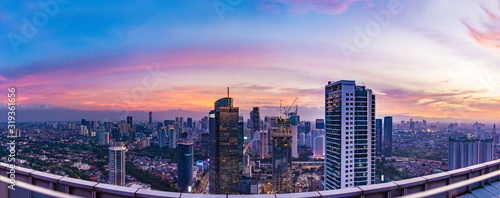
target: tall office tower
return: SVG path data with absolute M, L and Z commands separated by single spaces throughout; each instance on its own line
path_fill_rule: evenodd
M 290 126 L 292 133 L 292 141 L 291 145 L 292 149 L 292 157 L 297 158 L 298 158 L 298 130 L 299 118 L 297 115 L 293 115 L 289 118 L 291 122 L 291 128 Z
M 493 127 L 492 133 L 495 134 L 496 132 L 496 124 L 494 124 Z
M 376 119 L 376 156 L 380 157 L 381 155 L 382 157 L 382 147 L 383 149 L 382 142 L 383 135 L 382 132 L 382 119 Z
M 104 126 L 100 125 L 102 126 L 97 127 L 96 132 L 96 138 L 98 142 L 101 142 L 102 134 L 102 133 L 106 131 L 105 130 Z
M 191 128 L 194 126 L 192 125 L 193 123 L 193 121 L 191 117 L 187 117 L 186 126 L 186 127 Z
M 89 131 L 95 131 L 97 126 L 97 121 L 91 121 L 90 120 L 89 125 L 88 129 L 89 127 Z
M 201 134 L 201 153 L 204 159 L 209 158 L 209 151 L 210 137 L 209 133 L 206 132 Z
M 449 170 L 453 170 L 478 164 L 490 161 L 493 159 L 493 139 L 479 139 L 472 137 L 461 137 L 457 138 L 449 137 Z
M 167 132 L 169 129 L 169 127 L 167 126 L 162 126 L 158 131 L 158 139 L 159 147 L 162 148 L 166 147 L 167 145 Z
M 372 90 L 368 89 L 364 86 L 356 86 L 355 81 L 342 80 L 337 82 L 329 82 L 325 87 L 325 121 L 326 125 L 325 168 L 325 190 L 331 190 L 373 184 L 375 177 L 375 99 L 375 95 L 372 94 Z
M 82 119 L 81 121 L 81 125 L 87 126 L 88 128 L 89 124 L 89 121 L 86 121 L 86 119 Z
M 410 122 L 410 130 L 414 131 L 415 129 L 415 123 L 411 117 Z
M 179 119 L 180 127 L 182 128 L 184 126 L 184 122 L 183 117 L 180 117 Z
M 253 141 L 254 137 L 254 133 L 257 131 L 260 131 L 260 114 L 259 107 L 253 107 L 253 111 L 250 112 L 250 117 L 252 124 L 251 123 L 252 129 L 252 133 L 251 138 Z
M 149 124 L 151 127 L 152 123 L 152 111 L 150 111 L 149 114 Z
M 125 186 L 125 156 L 126 148 L 122 145 L 118 144 L 109 148 L 109 183 L 112 184 L 120 186 Z
M 314 141 L 312 137 L 312 134 L 307 134 L 305 137 L 306 141 L 305 145 L 310 148 L 312 149 L 314 148 L 313 143 L 314 145 L 313 141 Z
M 268 146 L 269 146 L 268 143 L 269 142 L 268 135 L 268 130 L 261 130 L 259 133 L 259 139 L 260 141 L 258 143 L 260 148 L 259 149 L 260 159 L 264 159 L 268 157 L 268 151 L 269 153 Z
M 168 125 L 167 129 L 168 133 L 169 148 L 173 149 L 177 148 L 177 144 L 178 134 L 175 127 L 171 125 Z M 178 122 L 174 122 L 177 123 L 178 125 Z
M 241 178 L 241 175 L 238 170 L 242 161 L 242 156 L 240 156 L 238 151 L 239 141 L 238 143 L 240 133 L 239 130 L 239 107 L 233 107 L 233 99 L 229 97 L 219 99 L 215 102 L 214 109 L 209 113 L 210 145 L 209 188 L 210 194 L 238 194 L 238 183 Z
M 316 119 L 316 126 L 315 124 L 316 128 L 317 129 L 325 129 L 324 119 Z
M 299 141 L 298 139 L 299 143 L 298 141 L 299 146 L 304 146 L 305 144 L 305 133 L 301 132 L 300 134 L 299 132 L 299 139 L 298 137 Z
M 133 117 L 131 116 L 127 116 L 127 122 L 130 126 L 130 128 L 133 128 Z
M 191 139 L 189 138 L 183 138 L 178 141 L 177 155 L 177 159 L 178 181 L 178 185 L 180 189 L 184 192 L 190 192 L 190 187 L 193 183 L 193 143 Z
M 291 123 L 290 119 L 282 119 L 278 119 L 279 129 L 278 131 L 273 131 L 272 138 L 273 145 L 272 166 L 272 191 L 275 193 L 292 193 L 291 179 L 292 157 L 292 152 L 291 143 L 293 134 L 291 130 Z
M 305 122 L 304 123 L 305 129 L 305 133 L 308 134 L 311 132 L 311 122 L 307 121 Z
M 208 121 L 209 123 L 208 118 L 208 116 L 204 116 L 201 121 L 201 127 L 203 131 L 208 131 Z
M 120 129 L 117 125 L 114 125 L 111 129 L 111 135 L 113 142 L 121 141 L 122 139 L 122 133 Z
M 384 117 L 384 150 L 383 148 L 384 152 L 383 153 L 384 157 L 392 157 L 392 142 L 393 124 L 393 119 L 391 116 L 388 116 Z
M 238 149 L 240 156 L 243 156 L 244 148 L 244 118 L 243 116 L 239 116 L 238 119 L 238 128 L 239 134 L 238 145 Z M 243 164 L 242 165 L 243 167 Z
M 100 145 L 109 145 L 110 141 L 109 143 L 109 132 L 105 132 L 101 133 L 101 138 Z
M 325 139 L 323 135 L 319 136 L 314 139 L 314 157 L 324 157 L 324 150 L 325 152 L 324 145 L 324 139 Z

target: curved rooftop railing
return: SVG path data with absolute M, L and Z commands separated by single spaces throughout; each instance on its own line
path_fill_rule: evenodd
M 213 195 L 169 192 L 153 190 L 140 189 L 132 187 L 124 187 L 76 179 L 37 171 L 19 167 L 16 168 L 16 181 L 19 181 L 15 191 L 7 189 L 8 181 L 6 181 L 7 171 L 10 169 L 8 164 L 0 163 L 0 175 L 5 176 L 0 179 L 0 197 L 18 198 L 19 197 L 33 198 L 50 197 L 74 197 L 109 198 L 213 198 L 236 198 L 240 197 L 247 198 L 251 197 L 264 198 L 336 198 L 349 197 L 372 198 L 397 197 L 411 195 L 408 197 L 455 197 L 463 195 L 465 196 L 478 190 L 484 190 L 483 187 L 492 187 L 488 184 L 496 183 L 499 184 L 500 166 L 500 160 L 496 160 L 464 168 L 437 174 L 386 183 L 336 190 L 308 192 L 303 193 L 285 194 L 245 195 Z

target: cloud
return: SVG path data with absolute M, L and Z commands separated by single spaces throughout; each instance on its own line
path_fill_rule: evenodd
M 313 12 L 318 13 L 330 15 L 337 15 L 341 14 L 347 10 L 351 4 L 358 2 L 360 0 L 349 0 L 345 1 L 337 0 L 266 0 L 261 6 L 261 8 L 273 13 L 280 13 L 283 9 L 287 13 L 291 15 L 300 15 Z
M 486 16 L 481 20 L 480 25 L 472 25 L 474 24 L 463 22 L 468 31 L 470 36 L 479 44 L 483 46 L 494 50 L 500 54 L 500 14 L 497 10 L 496 12 L 484 7 L 485 6 L 480 6 L 483 12 Z

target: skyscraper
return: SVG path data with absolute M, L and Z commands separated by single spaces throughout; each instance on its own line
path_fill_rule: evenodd
M 210 151 L 209 184 L 209 192 L 212 194 L 238 194 L 238 185 L 241 175 L 238 170 L 243 157 L 240 156 L 238 148 L 239 144 L 239 111 L 239 107 L 233 107 L 232 103 L 233 99 L 229 97 L 219 99 L 215 102 L 214 109 L 209 114 L 210 142 Z
M 130 126 L 130 128 L 133 128 L 133 117 L 131 116 L 127 116 L 127 122 Z
M 260 116 L 259 107 L 253 107 L 253 111 L 250 112 L 250 118 L 252 123 L 251 126 L 251 140 L 255 139 L 254 138 L 254 134 L 256 131 L 260 131 Z
M 269 146 L 268 143 L 269 141 L 268 136 L 268 130 L 262 130 L 258 133 L 259 135 L 259 140 L 260 140 L 258 144 L 259 148 L 258 150 L 260 155 L 260 159 L 264 159 L 268 157 L 268 151 Z
M 317 136 L 314 140 L 314 157 L 323 157 L 324 155 L 324 150 L 325 152 L 324 145 L 324 137 L 322 134 L 321 136 Z
M 120 145 L 116 145 L 109 148 L 109 183 L 112 184 L 120 186 L 124 186 L 125 184 L 125 155 L 126 149 L 124 146 Z
M 305 133 L 301 132 L 300 134 L 299 132 L 298 145 L 300 146 L 304 146 L 306 142 L 305 141 Z
M 391 116 L 387 116 L 385 117 L 384 118 L 384 144 L 383 142 L 384 148 L 384 152 L 383 153 L 384 157 L 392 157 L 392 141 L 393 123 L 393 119 Z
M 191 117 L 187 117 L 186 126 L 186 127 L 191 128 L 193 127 L 193 121 Z
M 292 157 L 296 158 L 300 157 L 298 155 L 298 124 L 300 123 L 300 119 L 298 115 L 293 115 L 289 118 L 291 122 L 291 128 L 290 126 L 292 133 L 292 141 L 291 145 L 292 149 Z
M 380 157 L 382 154 L 382 147 L 383 149 L 382 142 L 383 135 L 382 132 L 382 119 L 376 119 L 376 156 Z
M 274 193 L 292 193 L 291 181 L 292 155 L 291 141 L 292 139 L 291 123 L 290 119 L 281 119 L 281 117 L 278 121 L 279 127 L 279 131 L 273 131 L 272 138 L 273 136 L 273 153 L 272 168 L 273 172 L 272 177 L 272 189 Z
M 413 131 L 415 130 L 415 123 L 411 117 L 410 122 L 410 130 Z
M 193 182 L 193 143 L 191 139 L 189 138 L 183 138 L 178 141 L 177 155 L 177 159 L 178 181 L 178 185 L 181 190 L 185 192 L 189 192 L 189 186 L 191 186 Z
M 304 122 L 305 130 L 305 134 L 309 134 L 311 130 L 311 122 L 307 121 L 308 122 Z
M 173 149 L 177 148 L 177 145 L 178 133 L 173 125 L 168 125 L 167 129 L 168 133 L 168 136 L 169 148 Z M 173 122 L 175 123 L 173 124 L 177 123 L 178 126 L 178 122 Z
M 152 126 L 152 111 L 150 111 L 149 114 L 149 125 Z
M 325 129 L 324 120 L 325 119 L 316 119 L 316 129 Z
M 168 126 L 165 126 L 161 127 L 158 131 L 158 139 L 159 147 L 162 148 L 166 147 L 167 143 L 167 132 L 169 129 L 169 127 Z
M 325 115 L 326 131 L 325 162 L 325 190 L 338 189 L 373 184 L 375 176 L 375 164 L 374 160 L 375 150 L 375 96 L 372 91 L 364 86 L 356 86 L 355 81 L 342 80 L 334 83 L 330 82 L 325 86 Z
M 453 170 L 458 169 L 469 166 L 490 161 L 493 159 L 493 139 L 480 139 L 472 137 L 461 137 L 457 138 L 449 137 L 449 170 Z

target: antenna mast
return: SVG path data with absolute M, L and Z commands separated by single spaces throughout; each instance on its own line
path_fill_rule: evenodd
M 230 100 L 229 102 L 230 99 L 229 96 L 229 87 L 227 87 L 227 106 L 229 107 Z

